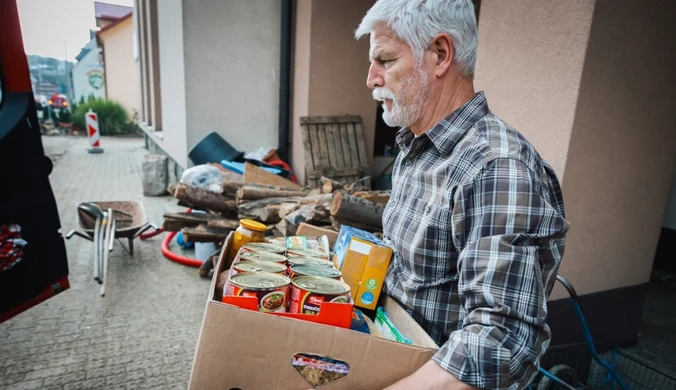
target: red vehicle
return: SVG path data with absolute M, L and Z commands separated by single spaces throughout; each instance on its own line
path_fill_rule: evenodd
M 61 227 L 57 206 L 49 180 L 53 162 L 44 153 L 27 60 L 23 44 L 17 6 L 15 0 L 0 0 L 0 92 L 0 180 L 9 190 L 0 191 L 0 323 L 40 303 L 69 288 L 68 267 L 64 239 L 59 231 Z M 63 99 L 56 101 L 63 109 L 68 103 Z
M 52 108 L 56 109 L 67 108 L 69 105 L 68 101 L 66 96 L 62 94 L 53 94 L 48 101 L 48 103 Z

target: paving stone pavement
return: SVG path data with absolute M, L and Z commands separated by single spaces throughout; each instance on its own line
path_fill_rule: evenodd
M 70 289 L 0 325 L 0 389 L 138 389 L 143 388 L 186 389 L 210 282 L 198 277 L 196 269 L 170 262 L 161 255 L 159 247 L 162 235 L 146 241 L 135 240 L 135 257 L 128 256 L 117 242 L 110 258 L 106 296 L 100 298 L 99 287 L 92 277 L 93 243 L 77 237 L 66 241 L 70 272 Z M 42 137 L 46 152 L 56 163 L 50 178 L 59 209 L 63 235 L 78 226 L 75 216 L 75 202 L 87 200 L 143 200 L 149 221 L 161 225 L 163 213 L 180 209 L 172 197 L 142 197 L 141 164 L 145 151 L 142 139 L 102 137 L 103 154 L 88 154 L 86 137 Z
M 35 307 L 0 325 L 0 389 L 186 389 L 206 299 L 209 282 L 198 277 L 195 269 L 173 263 L 163 258 L 159 249 L 161 235 L 147 241 L 135 240 L 135 257 L 128 256 L 117 243 L 110 259 L 106 296 L 99 297 L 99 286 L 92 278 L 92 243 L 76 237 L 66 242 L 69 259 L 71 289 Z M 180 209 L 172 197 L 142 197 L 141 162 L 145 151 L 142 139 L 102 137 L 103 155 L 87 154 L 87 139 L 78 137 L 43 137 L 45 151 L 56 163 L 50 179 L 58 204 L 63 234 L 78 226 L 75 217 L 75 203 L 84 200 L 143 200 L 149 221 L 161 225 L 163 213 Z M 676 373 L 676 360 L 672 351 L 676 341 L 676 310 L 672 303 L 676 295 L 676 282 L 650 284 L 638 345 L 631 351 L 672 373 Z

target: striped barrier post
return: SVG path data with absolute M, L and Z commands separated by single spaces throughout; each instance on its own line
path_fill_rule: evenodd
M 104 151 L 100 146 L 100 136 L 99 129 L 98 118 L 97 114 L 90 109 L 86 115 L 86 124 L 89 140 L 90 146 L 91 148 L 87 151 L 90 153 L 101 153 Z

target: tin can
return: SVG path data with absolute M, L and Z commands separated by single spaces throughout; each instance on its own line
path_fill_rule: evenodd
M 258 262 L 262 261 L 269 262 L 278 263 L 283 265 L 286 264 L 287 259 L 285 256 L 268 252 L 242 252 L 239 256 L 238 261 L 254 261 Z
M 267 243 L 257 242 L 253 243 L 249 243 L 242 246 L 242 252 L 267 252 L 282 255 L 285 253 L 286 249 L 283 247 Z
M 265 272 L 277 274 L 284 275 L 286 274 L 287 268 L 282 264 L 273 262 L 265 261 L 241 261 L 232 265 L 232 275 L 234 275 L 245 272 Z
M 325 259 L 309 257 L 287 257 L 287 274 L 291 273 L 291 267 L 298 265 L 318 265 L 333 268 L 334 264 L 330 261 Z
M 287 256 L 292 257 L 311 257 L 324 259 L 329 261 L 329 255 L 321 250 L 309 249 L 287 249 Z
M 299 276 L 292 280 L 290 291 L 290 303 L 289 312 L 316 315 L 319 313 L 321 302 L 332 302 L 349 303 L 350 286 L 342 282 L 326 278 L 310 276 Z
M 295 277 L 306 276 L 311 276 L 322 277 L 336 280 L 340 280 L 342 275 L 341 271 L 334 268 L 320 265 L 305 264 L 301 264 L 290 267 L 290 271 L 288 275 L 291 280 L 294 280 Z
M 231 277 L 230 282 L 226 294 L 236 296 L 249 296 L 256 297 L 258 301 L 259 312 L 286 312 L 286 301 L 289 294 L 290 279 L 282 275 L 263 272 L 243 272 Z

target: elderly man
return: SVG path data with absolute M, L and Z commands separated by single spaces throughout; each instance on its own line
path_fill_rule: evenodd
M 391 126 L 402 126 L 396 137 L 400 150 L 393 169 L 393 190 L 383 218 L 385 236 L 396 252 L 386 279 L 384 291 L 398 301 L 441 347 L 433 359 L 410 376 L 393 385 L 391 389 L 513 389 L 525 387 L 536 375 L 540 360 L 550 341 L 550 330 L 545 321 L 547 312 L 546 301 L 552 289 L 564 249 L 564 238 L 569 226 L 565 219 L 561 190 L 555 173 L 521 134 L 490 111 L 483 92 L 475 93 L 473 83 L 477 49 L 477 29 L 475 12 L 471 0 L 379 0 L 368 12 L 356 32 L 356 38 L 370 34 L 370 66 L 367 83 L 384 107 L 383 119 Z

